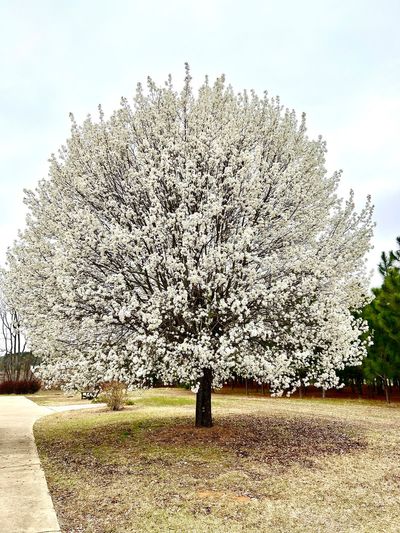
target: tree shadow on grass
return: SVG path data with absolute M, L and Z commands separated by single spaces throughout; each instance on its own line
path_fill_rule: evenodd
M 146 436 L 148 441 L 162 447 L 178 446 L 195 447 L 217 447 L 234 454 L 239 458 L 255 459 L 270 464 L 287 465 L 294 462 L 309 463 L 312 458 L 324 456 L 345 454 L 365 448 L 366 444 L 361 428 L 352 425 L 330 420 L 300 417 L 285 417 L 245 415 L 245 416 L 229 416 L 218 418 L 215 426 L 211 428 L 195 428 L 192 424 L 176 423 L 149 431 Z

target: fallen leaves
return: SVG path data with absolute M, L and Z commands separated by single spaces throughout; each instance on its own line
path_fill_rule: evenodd
M 355 432 L 355 427 L 341 422 L 307 417 L 288 417 L 244 415 L 219 418 L 213 428 L 195 428 L 190 424 L 174 424 L 154 430 L 147 435 L 149 442 L 164 446 L 186 446 L 190 447 L 209 446 L 220 447 L 235 454 L 239 459 L 256 458 L 270 464 L 289 464 L 293 462 L 303 461 L 309 464 L 312 457 L 336 454 L 343 454 L 358 450 L 365 446 L 365 442 L 361 436 L 352 436 Z

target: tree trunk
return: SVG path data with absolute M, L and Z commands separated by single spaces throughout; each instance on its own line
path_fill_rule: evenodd
M 388 380 L 385 380 L 384 385 L 385 395 L 386 399 L 386 403 L 389 404 L 390 404 L 390 390 Z
M 204 369 L 204 373 L 200 381 L 199 389 L 196 396 L 196 419 L 195 423 L 196 427 L 212 427 L 211 395 L 212 381 L 212 373 L 211 369 Z
M 325 388 L 322 388 L 322 397 L 324 400 L 326 396 L 326 392 Z

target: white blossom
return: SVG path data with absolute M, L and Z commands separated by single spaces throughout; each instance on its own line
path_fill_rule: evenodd
M 116 378 L 133 386 L 149 386 L 156 378 L 165 383 L 184 382 L 196 389 L 204 368 L 212 369 L 214 386 L 219 386 L 234 374 L 267 383 L 279 394 L 310 382 L 326 388 L 338 384 L 336 370 L 361 361 L 366 349 L 359 339 L 365 325 L 352 317 L 351 310 L 363 304 L 367 288 L 364 257 L 369 248 L 372 231 L 370 200 L 359 214 L 355 212 L 352 192 L 345 203 L 336 195 L 340 173 L 328 176 L 324 167 L 326 147 L 323 139 L 311 140 L 307 136 L 304 116 L 299 120 L 293 111 L 283 109 L 278 99 L 245 92 L 237 94 L 220 78 L 211 87 L 206 80 L 196 96 L 192 91 L 188 70 L 184 90 L 177 94 L 170 81 L 160 89 L 149 79 L 147 92 L 139 84 L 132 108 L 124 98 L 119 109 L 107 121 L 101 111 L 98 123 L 89 118 L 80 126 L 73 120 L 70 140 L 51 160 L 48 180 L 42 180 L 35 191 L 25 193 L 28 209 L 27 226 L 9 255 L 9 293 L 21 315 L 34 350 L 42 356 L 41 376 L 49 382 L 77 388 Z

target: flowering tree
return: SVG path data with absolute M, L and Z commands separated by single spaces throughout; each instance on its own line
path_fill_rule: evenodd
M 188 382 L 197 393 L 196 426 L 211 426 L 211 388 L 219 386 L 234 374 L 269 383 L 275 393 L 289 392 L 310 381 L 326 388 L 337 384 L 336 370 L 360 362 L 365 350 L 359 339 L 363 323 L 353 318 L 350 309 L 362 305 L 366 287 L 363 258 L 369 246 L 372 231 L 370 202 L 356 215 L 351 195 L 346 203 L 335 195 L 340 175 L 327 176 L 324 166 L 325 142 L 307 138 L 304 115 L 299 122 L 294 112 L 282 109 L 279 100 L 244 92 L 237 95 L 220 77 L 211 87 L 207 80 L 194 95 L 188 68 L 182 92 L 175 92 L 170 78 L 163 88 L 148 80 L 147 92 L 139 84 L 132 108 L 124 98 L 119 109 L 107 121 L 100 110 L 98 123 L 89 118 L 79 127 L 72 117 L 71 139 L 51 161 L 49 177 L 25 197 L 29 208 L 27 227 L 9 257 L 12 299 L 22 315 L 34 349 L 42 355 L 42 378 L 76 388 L 115 378 L 132 386 L 149 386 L 155 378 L 165 383 Z

